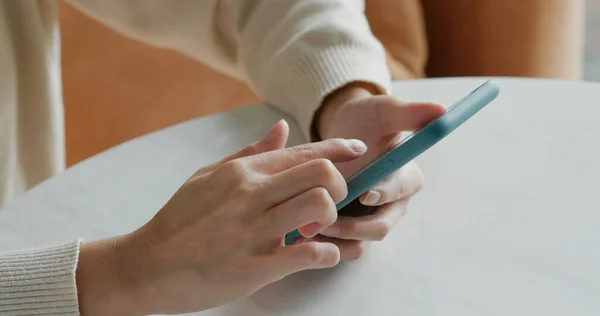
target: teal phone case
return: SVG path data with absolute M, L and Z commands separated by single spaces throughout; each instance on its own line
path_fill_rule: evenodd
M 448 135 L 478 112 L 497 97 L 499 93 L 499 87 L 491 81 L 487 81 L 447 109 L 444 114 L 427 125 L 404 139 L 396 146 L 373 161 L 347 180 L 348 192 L 347 197 L 336 205 L 341 217 L 346 206 L 352 202 L 359 203 L 358 198 L 381 181 L 406 164 L 414 159 Z M 302 235 L 296 230 L 287 234 L 285 238 L 285 243 L 287 246 Z

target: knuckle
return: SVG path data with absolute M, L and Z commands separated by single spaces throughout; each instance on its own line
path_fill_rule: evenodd
M 326 227 L 333 225 L 336 222 L 338 214 L 337 215 L 337 211 L 335 208 L 331 208 L 325 215 L 321 223 L 323 225 Z
M 310 193 L 311 195 L 311 201 L 316 204 L 314 205 L 320 209 L 326 209 L 331 207 L 332 203 L 331 197 L 329 193 L 325 188 L 321 187 L 317 187 L 317 188 L 312 189 Z
M 253 189 L 254 186 L 251 180 L 251 171 L 247 165 L 242 161 L 238 159 L 234 159 L 226 163 L 219 167 L 215 173 L 216 176 L 226 179 L 230 186 L 235 188 L 236 194 L 241 194 L 245 195 L 250 193 Z
M 328 191 L 325 188 L 319 187 L 312 190 L 311 191 L 312 196 L 310 198 L 312 203 L 314 203 L 313 210 L 315 211 L 318 218 L 318 222 L 324 225 L 330 225 L 334 223 L 337 218 L 337 211 L 334 203 Z
M 313 165 L 315 169 L 315 173 L 319 178 L 322 183 L 329 183 L 334 180 L 338 171 L 334 165 L 330 160 L 324 158 L 320 158 L 313 161 Z
M 314 144 L 310 143 L 312 144 L 307 144 L 288 148 L 287 153 L 293 161 L 295 161 L 297 165 L 298 164 L 306 160 L 310 157 L 314 156 L 316 151 Z
M 254 184 L 247 182 L 242 182 L 237 185 L 235 191 L 235 196 L 242 197 L 242 198 L 246 197 L 250 197 L 254 192 L 256 187 Z
M 238 177 L 242 178 L 246 176 L 247 172 L 245 164 L 239 159 L 234 159 L 223 164 L 218 170 L 228 175 L 228 176 L 237 178 Z
M 312 173 L 318 178 L 317 182 L 323 186 L 328 188 L 330 192 L 332 197 L 337 200 L 341 200 L 347 196 L 347 186 L 345 180 L 332 161 L 328 159 L 321 158 L 313 161 L 315 171 Z

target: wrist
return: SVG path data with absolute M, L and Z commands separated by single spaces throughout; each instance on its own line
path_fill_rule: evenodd
M 316 133 L 323 139 L 327 138 L 327 131 L 337 112 L 348 102 L 354 99 L 366 98 L 374 95 L 381 94 L 380 90 L 375 85 L 364 82 L 352 82 L 334 91 L 325 98 L 321 106 L 316 113 L 315 116 L 313 125 Z
M 133 300 L 135 287 L 130 284 L 131 276 L 127 274 L 132 272 L 127 267 L 126 261 L 128 256 L 123 253 L 125 237 L 117 237 L 104 240 L 83 243 L 80 248 L 80 252 L 76 275 L 76 280 L 80 314 L 85 315 L 142 315 L 136 310 L 137 306 Z

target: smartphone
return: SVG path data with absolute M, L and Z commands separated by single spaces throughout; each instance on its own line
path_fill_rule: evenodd
M 469 119 L 497 97 L 500 89 L 498 85 L 488 80 L 450 107 L 440 116 L 402 140 L 391 149 L 363 168 L 347 180 L 348 192 L 347 197 L 336 205 L 340 216 L 361 216 L 369 214 L 375 207 L 364 206 L 359 202 L 358 198 L 381 181 L 414 159 L 437 143 Z M 300 236 L 300 232 L 296 230 L 287 234 L 285 238 L 285 245 L 290 244 Z

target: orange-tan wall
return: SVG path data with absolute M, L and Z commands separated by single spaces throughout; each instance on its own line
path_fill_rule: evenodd
M 175 52 L 153 48 L 126 38 L 89 18 L 64 3 L 59 2 L 62 39 L 63 90 L 65 106 L 67 164 L 71 165 L 94 154 L 127 140 L 173 124 L 199 116 L 255 102 L 257 98 L 245 85 L 226 77 Z

